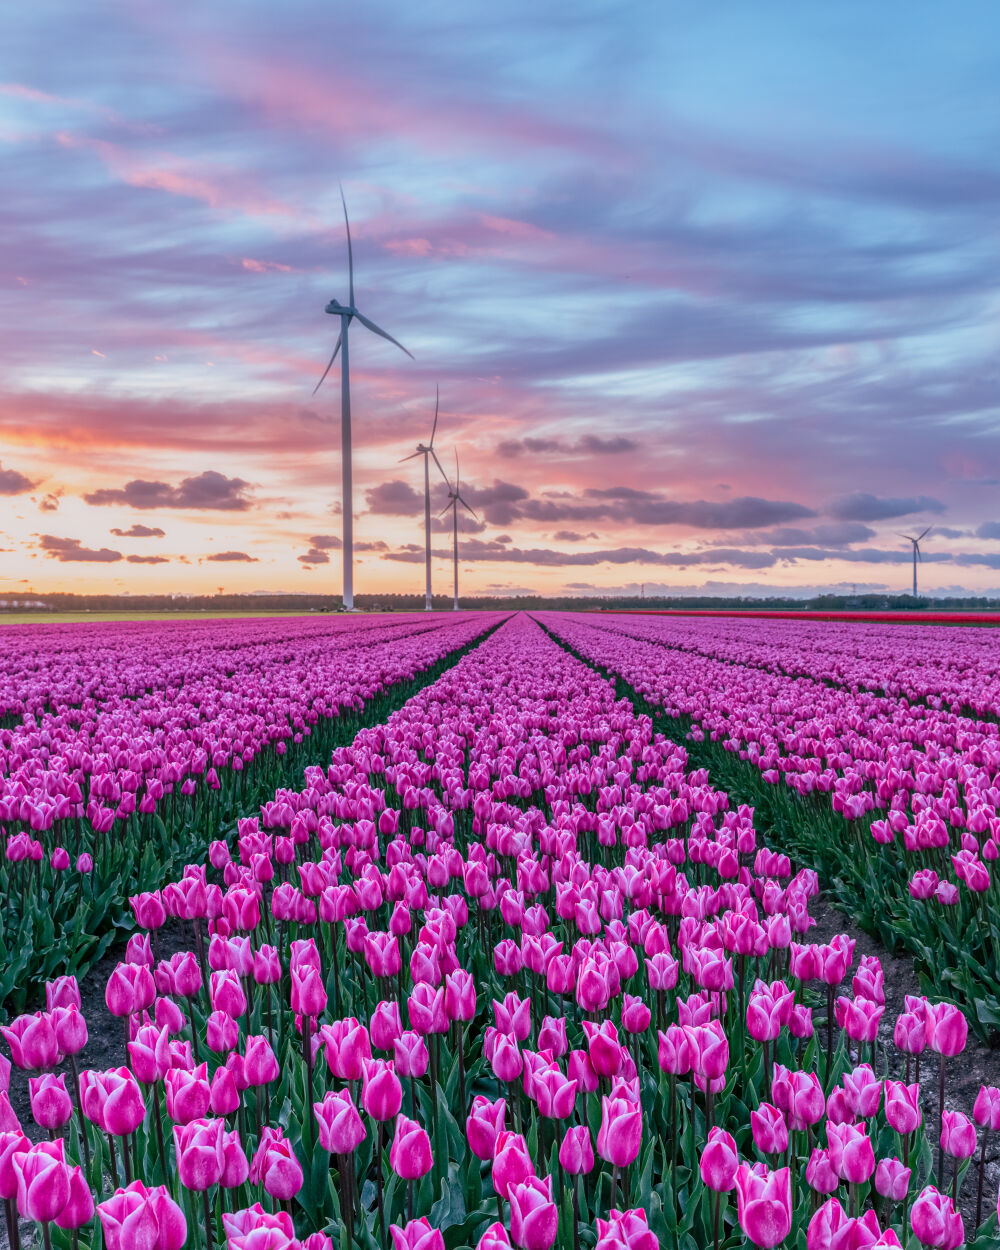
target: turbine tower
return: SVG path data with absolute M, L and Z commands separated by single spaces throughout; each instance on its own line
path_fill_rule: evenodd
M 358 311 L 355 304 L 352 244 L 345 198 L 341 186 L 341 193 L 347 241 L 349 268 L 349 302 L 346 306 L 333 299 L 327 304 L 325 312 L 340 317 L 340 331 L 331 356 L 322 376 L 313 391 L 314 396 L 326 378 L 339 352 L 341 356 L 342 488 L 343 568 L 343 602 L 345 609 L 354 610 L 353 580 L 353 500 L 350 390 L 348 333 L 351 320 L 356 319 L 368 330 L 392 343 L 412 359 L 412 354 L 395 339 Z
M 430 504 L 429 459 L 433 459 L 446 482 L 448 482 L 433 447 L 439 413 L 439 389 L 436 385 L 436 401 L 431 436 L 428 445 L 418 443 L 416 451 L 399 462 L 404 463 L 420 455 L 424 457 L 425 513 L 425 570 L 426 574 L 425 595 L 425 611 L 432 611 L 431 560 L 431 525 Z
M 899 536 L 904 538 L 912 544 L 913 564 L 913 598 L 917 599 L 917 567 L 918 561 L 922 562 L 922 557 L 920 551 L 919 543 L 930 531 L 932 527 L 928 526 L 922 533 L 915 537 L 899 533 Z
M 461 494 L 458 455 L 456 449 L 455 453 L 456 473 L 456 482 L 454 489 L 441 469 L 442 475 L 448 488 L 449 501 L 438 515 L 443 516 L 451 507 L 453 514 L 453 545 L 454 587 L 453 610 L 459 611 L 458 588 L 458 536 L 457 507 L 460 502 L 478 521 L 478 516 Z

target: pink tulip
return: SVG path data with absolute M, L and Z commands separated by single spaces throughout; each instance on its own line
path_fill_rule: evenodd
M 555 1058 L 561 1058 L 568 1051 L 568 1045 L 565 1019 L 562 1017 L 556 1018 L 547 1015 L 543 1020 L 538 1035 L 538 1045 L 540 1049 L 550 1050 Z
M 329 1153 L 341 1155 L 352 1153 L 366 1136 L 366 1131 L 348 1089 L 335 1092 L 328 1092 L 322 1102 L 314 1104 L 313 1110 L 319 1126 L 319 1142 L 321 1147 Z
M 1000 1131 L 1000 1088 L 982 1085 L 978 1091 L 973 1110 L 973 1118 L 980 1127 L 992 1131 Z
M 497 1136 L 492 1166 L 492 1181 L 495 1192 L 502 1198 L 508 1199 L 510 1185 L 521 1183 L 536 1173 L 523 1136 L 507 1131 L 501 1131 Z
M 763 1164 L 741 1163 L 736 1174 L 736 1183 L 738 1203 L 738 1219 L 743 1232 L 754 1244 L 767 1250 L 784 1240 L 791 1228 L 791 1195 L 790 1172 L 787 1167 L 771 1173 Z
M 813 1213 L 807 1228 L 807 1250 L 834 1250 L 835 1246 L 839 1247 L 842 1240 L 847 1241 L 846 1236 L 850 1223 L 848 1216 L 836 1198 L 831 1198 Z
M 80 991 L 76 977 L 71 975 L 57 977 L 45 984 L 46 999 L 46 1009 L 50 1012 L 56 1007 L 74 1007 L 79 1010 L 82 1006 Z
M 482 1095 L 478 1095 L 474 1098 L 466 1123 L 466 1132 L 471 1151 L 481 1161 L 492 1161 L 498 1134 L 503 1132 L 506 1108 L 506 1100 L 500 1097 L 492 1103 Z
M 812 1152 L 806 1168 L 806 1178 L 809 1185 L 815 1192 L 823 1194 L 833 1193 L 838 1189 L 841 1179 L 832 1164 L 829 1151 L 821 1148 L 815 1148 Z
M 78 1166 L 69 1169 L 69 1196 L 66 1203 L 56 1216 L 54 1221 L 59 1228 L 69 1231 L 77 1230 L 92 1220 L 95 1210 L 93 1197 L 82 1168 Z
M 433 1161 L 429 1136 L 418 1123 L 401 1114 L 396 1119 L 394 1135 L 390 1150 L 390 1167 L 402 1180 L 417 1180 L 429 1171 Z
M 956 1211 L 949 1197 L 941 1193 L 933 1186 L 927 1185 L 915 1201 L 910 1212 L 910 1223 L 914 1234 L 923 1245 L 938 1250 L 954 1250 L 964 1242 L 964 1228 L 960 1214 Z
M 21 1070 L 44 1070 L 55 1066 L 59 1059 L 59 1047 L 51 1016 L 47 1013 L 38 1012 L 32 1015 L 20 1015 L 8 1026 L 0 1026 L 0 1031 L 10 1046 L 12 1061 Z
M 546 1068 L 538 1073 L 533 1083 L 532 1093 L 538 1107 L 539 1114 L 546 1118 L 562 1120 L 566 1119 L 572 1114 L 576 1102 L 577 1086 L 575 1081 L 565 1077 L 558 1068 Z
M 476 1245 L 475 1250 L 506 1250 L 511 1244 L 507 1231 L 503 1224 L 494 1222 L 484 1231 Z
M 549 1250 L 556 1238 L 558 1227 L 558 1211 L 552 1199 L 552 1176 L 546 1176 L 544 1180 L 537 1177 L 528 1177 L 523 1182 L 509 1184 L 508 1194 L 511 1210 L 511 1236 L 515 1244 L 523 1250 Z
M 842 1180 L 852 1184 L 860 1184 L 869 1180 L 875 1169 L 875 1161 L 872 1143 L 863 1127 L 846 1124 L 828 1124 L 827 1129 L 831 1165 Z
M 173 1129 L 178 1175 L 183 1185 L 192 1191 L 205 1191 L 220 1180 L 225 1169 L 224 1136 L 226 1129 L 223 1119 L 198 1119 L 182 1125 L 175 1125 Z
M 17 1209 L 21 1215 L 44 1224 L 52 1222 L 66 1205 L 70 1197 L 70 1171 L 64 1160 L 64 1143 L 60 1137 L 53 1141 L 43 1141 L 21 1153 L 14 1153 L 10 1158 L 17 1184 Z
M 750 1112 L 750 1121 L 754 1143 L 758 1150 L 765 1154 L 781 1154 L 787 1149 L 789 1139 L 787 1126 L 782 1112 L 776 1107 L 767 1103 L 762 1103 L 757 1110 Z
M 265 1191 L 275 1199 L 286 1202 L 291 1200 L 300 1191 L 304 1178 L 302 1168 L 288 1141 L 280 1128 L 264 1127 L 259 1144 L 250 1166 L 250 1180 L 252 1184 L 262 1185 Z
M 560 1165 L 567 1174 L 574 1175 L 588 1174 L 594 1168 L 595 1158 L 589 1129 L 584 1125 L 567 1128 L 558 1155 Z
M 885 1112 L 887 1121 L 894 1130 L 903 1135 L 914 1132 L 921 1123 L 922 1115 L 919 1099 L 919 1086 L 915 1083 L 908 1086 L 901 1082 L 885 1080 Z
M 974 1124 L 961 1112 L 944 1110 L 940 1143 L 945 1154 L 958 1159 L 970 1158 L 976 1152 L 977 1136 Z
M 714 1127 L 709 1130 L 707 1142 L 700 1159 L 700 1169 L 702 1180 L 708 1188 L 716 1192 L 727 1192 L 733 1189 L 736 1183 L 736 1174 L 739 1163 L 735 1140 L 729 1133 L 718 1127 Z
M 875 1185 L 878 1193 L 894 1202 L 900 1202 L 905 1198 L 908 1190 L 911 1173 L 911 1169 L 907 1168 L 896 1158 L 884 1158 L 878 1162 L 875 1174 Z
M 36 1122 L 40 1127 L 51 1130 L 59 1129 L 70 1120 L 73 1110 L 72 1101 L 66 1089 L 64 1076 L 48 1073 L 40 1076 L 29 1078 L 29 1089 L 32 1114 Z
M 964 1049 L 967 1040 L 968 1030 L 967 1020 L 960 1009 L 948 1003 L 928 1004 L 926 1008 L 927 1036 L 928 1045 L 937 1053 L 946 1057 L 954 1057 Z
M 433 1228 L 426 1217 L 419 1217 L 402 1226 L 395 1225 L 389 1226 L 394 1250 L 444 1250 L 443 1236 L 440 1230 Z
M 174 1068 L 167 1072 L 164 1079 L 168 1116 L 178 1124 L 185 1124 L 205 1118 L 209 1108 L 212 1091 L 207 1076 L 207 1064 L 203 1063 L 191 1071 Z
M 249 1175 L 250 1166 L 241 1142 L 238 1131 L 232 1130 L 224 1133 L 222 1142 L 224 1163 L 223 1170 L 219 1183 L 222 1188 L 232 1189 L 244 1183 Z
M 429 1053 L 422 1037 L 416 1033 L 408 1031 L 399 1034 L 394 1043 L 394 1058 L 395 1070 L 399 1075 L 414 1078 L 420 1078 L 426 1074 L 429 1064 Z
M 142 1181 L 136 1180 L 123 1189 L 117 1189 L 112 1197 L 98 1205 L 97 1212 L 100 1218 L 107 1250 L 129 1250 L 141 1246 L 143 1250 L 180 1250 L 187 1240 L 187 1223 L 181 1207 L 174 1202 L 165 1187 L 146 1188 Z
M 640 1104 L 621 1097 L 602 1097 L 602 1117 L 596 1145 L 599 1156 L 619 1168 L 628 1166 L 638 1155 L 642 1134 L 642 1114 Z

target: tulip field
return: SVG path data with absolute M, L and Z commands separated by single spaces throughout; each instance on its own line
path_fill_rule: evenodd
M 954 1093 L 969 1039 L 1000 1031 L 1000 927 L 994 870 L 1000 842 L 1000 645 L 993 630 L 630 615 L 491 612 L 9 628 L 0 640 L 5 679 L 0 687 L 0 944 L 0 1186 L 8 1245 L 113 1250 L 683 1250 L 997 1247 L 1000 1089 L 986 1080 L 967 1106 Z M 855 920 L 891 949 L 912 954 L 923 991 L 891 1013 L 880 958 L 856 955 Z M 821 893 L 852 917 L 829 941 L 810 940 Z M 114 1067 L 91 1062 L 98 1034 L 120 1055 Z

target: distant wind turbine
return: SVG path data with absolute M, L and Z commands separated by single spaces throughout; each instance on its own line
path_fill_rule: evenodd
M 354 604 L 353 585 L 353 499 L 348 331 L 351 321 L 355 319 L 372 332 L 392 343 L 412 359 L 412 354 L 395 339 L 358 311 L 355 304 L 352 244 L 345 198 L 341 186 L 341 193 L 347 240 L 349 268 L 349 303 L 345 306 L 332 298 L 325 308 L 326 313 L 340 317 L 340 331 L 331 356 L 322 376 L 313 391 L 314 396 L 326 378 L 339 352 L 341 356 L 342 479 L 343 577 L 343 604 L 346 609 L 353 610 Z
M 920 551 L 919 543 L 930 531 L 932 527 L 928 526 L 922 533 L 915 537 L 900 533 L 899 536 L 904 538 L 912 544 L 913 564 L 913 589 L 912 593 L 915 600 L 917 596 L 917 567 L 918 561 L 922 562 L 922 557 Z
M 449 491 L 449 501 L 439 514 L 440 518 L 451 508 L 453 513 L 453 551 L 454 573 L 454 588 L 453 611 L 459 611 L 458 588 L 458 536 L 457 507 L 460 502 L 478 521 L 478 516 L 461 494 L 458 454 L 456 449 L 455 454 L 456 476 L 456 483 L 453 488 L 442 469 L 441 471 Z
M 425 611 L 432 611 L 431 560 L 431 524 L 430 503 L 429 458 L 433 459 L 446 482 L 446 477 L 434 450 L 434 440 L 439 413 L 439 389 L 436 385 L 436 395 L 435 410 L 431 436 L 428 445 L 418 443 L 416 451 L 399 462 L 403 463 L 422 455 L 424 459 L 425 512 L 425 537 L 426 541 L 425 560 L 426 583 L 425 588 Z

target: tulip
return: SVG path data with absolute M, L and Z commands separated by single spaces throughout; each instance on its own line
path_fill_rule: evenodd
M 302 1169 L 291 1147 L 280 1128 L 264 1127 L 258 1148 L 251 1162 L 250 1171 L 250 1183 L 263 1185 L 266 1192 L 280 1201 L 289 1201 L 300 1191 L 304 1179 Z
M 731 1191 L 735 1186 L 737 1169 L 739 1164 L 735 1140 L 729 1133 L 717 1127 L 712 1127 L 709 1131 L 707 1142 L 700 1159 L 700 1170 L 703 1181 L 708 1188 L 718 1193 Z
M 790 1172 L 787 1167 L 771 1173 L 762 1163 L 752 1165 L 741 1163 L 736 1174 L 736 1183 L 738 1203 L 738 1219 L 743 1232 L 754 1244 L 767 1250 L 784 1240 L 791 1228 L 791 1195 Z
M 507 1250 L 511 1243 L 505 1227 L 502 1223 L 495 1222 L 489 1226 L 481 1236 L 474 1250 Z
M 185 1124 L 205 1118 L 210 1105 L 212 1090 L 207 1077 L 207 1064 L 203 1063 L 191 1071 L 172 1069 L 166 1073 L 164 1078 L 168 1116 L 178 1124 Z
M 224 1167 L 219 1183 L 222 1188 L 233 1189 L 242 1184 L 248 1179 L 250 1166 L 237 1131 L 233 1130 L 223 1133 L 223 1147 Z
M 807 1230 L 807 1250 L 833 1250 L 836 1237 L 839 1244 L 839 1235 L 846 1231 L 851 1223 L 837 1198 L 831 1198 L 812 1214 Z
M 0 1031 L 9 1044 L 14 1065 L 23 1070 L 44 1070 L 55 1066 L 59 1059 L 59 1047 L 51 1016 L 47 1013 L 38 1012 L 33 1015 L 18 1016 L 9 1026 L 0 1026 Z
M 658 1250 L 659 1242 L 655 1235 L 649 1228 L 645 1211 L 640 1209 L 627 1210 L 623 1212 L 611 1209 L 608 1220 L 597 1219 L 598 1240 L 596 1244 L 604 1250 L 615 1250 L 623 1245 L 628 1250 Z
M 558 1157 L 561 1168 L 568 1174 L 576 1176 L 589 1173 L 594 1167 L 595 1158 L 589 1129 L 584 1125 L 567 1128 L 560 1147 Z
M 328 1092 L 321 1103 L 315 1103 L 313 1109 L 319 1128 L 319 1142 L 321 1147 L 329 1153 L 340 1155 L 351 1154 L 366 1136 L 366 1131 L 348 1089 L 335 1092 Z
M 50 1012 L 56 1007 L 74 1007 L 79 1010 L 82 1006 L 80 991 L 76 977 L 71 975 L 57 977 L 45 984 L 46 999 L 46 1010 Z
M 875 1173 L 875 1186 L 878 1193 L 894 1202 L 901 1202 L 907 1195 L 911 1174 L 911 1170 L 895 1158 L 884 1158 L 879 1161 Z
M 403 1031 L 398 1002 L 390 1001 L 382 1001 L 376 1006 L 370 1021 L 371 1044 L 377 1049 L 386 1051 L 393 1050 L 396 1039 L 402 1035 Z
M 225 1169 L 224 1136 L 226 1128 L 224 1120 L 203 1118 L 181 1125 L 175 1125 L 173 1129 L 178 1175 L 183 1185 L 192 1191 L 206 1191 L 220 1180 Z
M 46 1224 L 52 1222 L 68 1203 L 70 1196 L 70 1171 L 64 1161 L 64 1141 L 60 1138 L 53 1141 L 43 1141 L 21 1153 L 14 1153 L 10 1159 L 17 1182 L 17 1208 L 22 1216 Z
M 885 1110 L 886 1118 L 892 1128 L 902 1135 L 907 1135 L 915 1131 L 921 1123 L 922 1115 L 919 1099 L 919 1085 L 915 1084 L 907 1085 L 901 1082 L 885 1080 Z
M 59 1228 L 68 1231 L 75 1231 L 91 1221 L 95 1212 L 93 1196 L 82 1168 L 78 1166 L 69 1169 L 69 1196 L 66 1203 L 55 1217 L 55 1222 Z
M 812 1152 L 806 1168 L 806 1178 L 809 1185 L 815 1192 L 823 1194 L 832 1193 L 838 1189 L 840 1182 L 840 1178 L 831 1161 L 829 1150 L 816 1147 Z
M 764 1154 L 781 1154 L 788 1148 L 788 1129 L 782 1112 L 776 1107 L 767 1103 L 762 1103 L 756 1111 L 750 1113 L 751 1128 L 755 1146 Z
M 503 1132 L 506 1109 L 506 1101 L 502 1097 L 491 1103 L 488 1099 L 481 1095 L 476 1095 L 466 1121 L 466 1131 L 470 1149 L 477 1158 L 483 1161 L 492 1161 L 498 1135 Z
M 262 1035 L 249 1035 L 246 1039 L 243 1058 L 244 1076 L 248 1087 L 256 1088 L 270 1084 L 279 1077 L 280 1073 L 278 1062 L 268 1038 Z
M 443 1236 L 440 1230 L 433 1228 L 426 1216 L 411 1220 L 403 1226 L 392 1225 L 390 1229 L 394 1250 L 444 1250 Z
M 617 1030 L 611 1021 L 606 1021 L 599 1025 L 589 1021 L 584 1021 L 583 1025 L 588 1044 L 588 1052 L 591 1064 L 599 1077 L 613 1077 L 619 1072 L 622 1063 L 623 1049 L 618 1040 Z
M 602 1100 L 602 1118 L 596 1145 L 597 1153 L 616 1168 L 626 1168 L 638 1155 L 642 1134 L 642 1115 L 640 1105 L 625 1098 L 604 1096 Z
M 50 1130 L 59 1129 L 71 1119 L 73 1109 L 72 1102 L 66 1089 L 64 1076 L 48 1073 L 41 1076 L 29 1078 L 29 1089 L 32 1114 L 38 1126 Z
M 828 1124 L 827 1131 L 831 1166 L 841 1179 L 851 1184 L 862 1184 L 870 1179 L 875 1169 L 875 1161 L 872 1143 L 863 1127 L 846 1124 Z
M 515 1244 L 523 1250 L 549 1250 L 556 1238 L 558 1227 L 558 1211 L 552 1199 L 552 1177 L 548 1176 L 543 1179 L 528 1176 L 524 1181 L 509 1185 L 508 1195 L 511 1209 L 511 1236 Z
M 414 1079 L 425 1075 L 429 1065 L 429 1054 L 423 1038 L 415 1032 L 406 1031 L 400 1034 L 394 1042 L 394 1062 L 397 1073 Z
M 410 1181 L 418 1179 L 429 1171 L 433 1162 L 430 1140 L 426 1131 L 416 1122 L 401 1114 L 396 1119 L 394 1135 L 390 1148 L 390 1167 L 402 1179 Z
M 187 1223 L 181 1207 L 174 1202 L 165 1187 L 146 1188 L 142 1181 L 136 1180 L 123 1189 L 118 1188 L 111 1197 L 97 1206 L 107 1250 L 129 1250 L 140 1246 L 145 1250 L 180 1250 L 187 1240 Z
M 958 1160 L 971 1157 L 975 1152 L 977 1141 L 976 1129 L 972 1122 L 961 1112 L 945 1110 L 940 1142 L 945 1154 Z
M 954 1250 L 964 1242 L 964 1229 L 961 1216 L 955 1209 L 950 1198 L 938 1191 L 935 1187 L 928 1185 L 916 1199 L 910 1212 L 910 1222 L 913 1232 L 922 1245 L 939 1250 Z
M 521 1183 L 536 1173 L 523 1136 L 507 1131 L 501 1131 L 497 1137 L 492 1166 L 492 1181 L 494 1189 L 499 1198 L 508 1199 L 510 1185 Z
M 538 1037 L 538 1047 L 543 1050 L 550 1050 L 555 1058 L 561 1058 L 568 1051 L 568 1044 L 565 1017 L 554 1018 L 550 1016 L 545 1016 L 540 1027 Z

